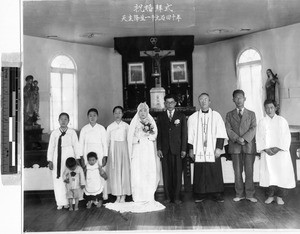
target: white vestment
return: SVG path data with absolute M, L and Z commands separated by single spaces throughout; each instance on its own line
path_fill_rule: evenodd
M 217 111 L 213 111 L 210 107 L 208 113 L 204 113 L 200 110 L 191 115 L 188 120 L 188 143 L 194 146 L 193 147 L 195 158 L 195 162 L 215 162 L 215 153 L 214 155 L 216 144 L 216 138 L 228 139 L 224 122 L 221 116 Z M 225 153 L 224 147 L 220 153 Z M 225 146 L 227 144 L 227 140 L 224 143 Z
M 107 138 L 107 134 L 105 128 L 101 125 L 97 123 L 93 126 L 90 125 L 92 124 L 88 124 L 83 127 L 80 132 L 79 142 L 80 146 L 80 156 L 83 156 L 86 165 L 88 164 L 87 161 L 87 154 L 90 152 L 94 152 L 97 154 L 98 160 L 99 165 L 102 166 L 102 159 L 104 156 L 108 156 Z M 107 200 L 107 184 L 105 180 L 101 177 L 102 182 L 104 186 L 103 194 L 103 198 Z M 105 167 L 102 168 L 106 171 Z
M 287 121 L 283 117 L 276 115 L 272 118 L 267 116 L 260 120 L 257 127 L 256 138 L 256 143 L 257 151 L 261 153 L 260 166 L 260 186 L 264 187 L 268 187 L 274 185 L 283 188 L 295 188 L 295 179 L 293 166 L 289 149 L 291 142 L 291 135 Z M 278 153 L 272 156 L 268 155 L 264 150 L 272 147 L 276 147 L 282 150 L 278 152 Z
M 61 145 L 61 175 L 57 180 L 57 160 L 58 146 L 58 142 L 61 132 L 59 129 L 54 130 L 51 134 L 48 147 L 47 156 L 47 160 L 53 162 L 53 168 L 52 173 L 53 177 L 54 191 L 57 206 L 64 206 L 69 204 L 66 195 L 66 187 L 63 181 L 63 174 L 66 167 L 65 162 L 68 157 L 73 157 L 79 160 L 79 149 L 78 138 L 75 130 L 69 128 L 66 133 L 61 139 L 62 140 Z

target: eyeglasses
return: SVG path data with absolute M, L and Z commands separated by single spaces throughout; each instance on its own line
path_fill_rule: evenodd
M 165 103 L 169 105 L 177 103 L 175 101 L 171 101 L 171 102 L 166 101 Z

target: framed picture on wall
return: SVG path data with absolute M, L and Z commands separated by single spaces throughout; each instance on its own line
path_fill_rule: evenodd
M 187 62 L 185 61 L 173 61 L 175 62 L 171 62 L 171 82 L 174 83 L 181 83 L 188 82 L 187 71 Z
M 128 83 L 129 85 L 134 84 L 145 84 L 145 76 L 144 67 L 144 63 L 128 63 Z

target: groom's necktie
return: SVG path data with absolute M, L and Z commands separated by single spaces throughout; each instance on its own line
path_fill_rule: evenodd
M 60 177 L 61 173 L 61 148 L 62 138 L 61 140 L 62 136 L 64 136 L 66 133 L 67 129 L 64 131 L 63 132 L 60 128 L 61 134 L 59 137 L 58 142 L 58 151 L 57 166 L 57 180 Z
M 169 121 L 173 121 L 172 120 L 173 115 L 172 117 L 172 111 L 168 111 L 169 113 Z

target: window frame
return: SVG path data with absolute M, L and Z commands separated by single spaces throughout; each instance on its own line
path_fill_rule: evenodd
M 53 116 L 52 118 L 52 106 L 51 77 L 51 73 L 58 73 L 60 77 L 60 79 L 61 83 L 63 78 L 63 74 L 73 74 L 74 90 L 73 98 L 74 96 L 73 106 L 74 112 L 73 117 L 74 119 L 72 128 L 77 129 L 78 129 L 78 83 L 77 66 L 73 58 L 69 55 L 62 53 L 58 53 L 50 59 L 49 64 L 49 95 L 50 99 L 49 111 L 50 121 L 49 128 L 51 132 L 55 129 L 55 125 L 53 125 L 53 122 L 58 120 L 58 115 L 57 117 Z M 74 68 L 64 68 L 52 67 L 52 65 L 53 61 L 59 56 L 64 56 L 68 58 L 73 64 Z M 63 92 L 62 87 L 61 89 L 61 95 Z
M 258 49 L 254 47 L 248 47 L 239 52 L 239 53 L 236 60 L 236 76 L 237 78 L 236 83 L 236 87 L 239 88 L 240 70 L 240 68 L 253 65 L 260 65 L 261 67 L 261 72 L 260 70 L 261 76 L 261 82 L 262 86 L 261 87 L 262 91 L 261 102 L 262 113 L 263 115 L 261 117 L 265 116 L 263 104 L 265 97 L 265 92 L 263 92 L 264 83 L 265 81 L 263 75 L 263 62 L 262 55 Z M 253 50 L 259 55 L 260 59 L 261 60 L 255 60 L 247 62 L 240 63 L 239 61 L 241 57 L 247 50 Z M 256 116 L 256 119 L 257 123 L 260 119 L 260 116 Z

